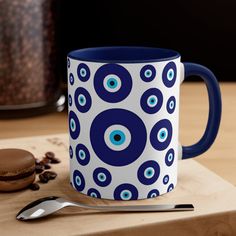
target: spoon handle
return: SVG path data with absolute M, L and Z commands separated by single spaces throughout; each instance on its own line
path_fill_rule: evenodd
M 116 206 L 109 206 L 105 205 L 101 206 L 81 205 L 81 207 L 97 210 L 103 211 L 120 212 L 160 212 L 179 211 L 192 211 L 194 210 L 194 206 L 191 204 L 162 204 L 160 205 L 136 205 Z

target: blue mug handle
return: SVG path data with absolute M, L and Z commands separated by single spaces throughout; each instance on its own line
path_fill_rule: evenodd
M 222 107 L 220 88 L 216 78 L 214 74 L 207 68 L 201 65 L 187 62 L 183 63 L 184 67 L 184 78 L 192 75 L 199 76 L 203 79 L 206 85 L 208 93 L 209 103 L 209 111 L 207 125 L 204 133 L 200 140 L 196 143 L 190 146 L 182 146 L 182 159 L 186 159 L 194 157 L 199 155 L 203 153 L 208 150 L 213 143 L 217 135 L 219 129 L 221 117 Z

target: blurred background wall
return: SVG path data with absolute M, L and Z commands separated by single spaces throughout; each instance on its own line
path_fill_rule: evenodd
M 89 47 L 115 45 L 138 45 L 169 48 L 175 49 L 181 53 L 182 57 L 182 61 L 191 61 L 202 64 L 212 69 L 220 81 L 236 81 L 236 78 L 233 72 L 235 68 L 236 60 L 236 0 L 215 1 L 209 0 L 183 0 L 179 1 L 151 0 L 138 1 L 128 0 L 110 1 L 112 0 L 98 1 L 60 0 L 59 12 L 60 12 L 59 24 L 60 34 L 60 68 L 64 78 L 66 78 L 66 56 L 69 51 L 80 48 Z
M 169 48 L 179 51 L 182 56 L 182 61 L 188 61 L 202 64 L 211 69 L 220 81 L 236 81 L 234 73 L 236 61 L 236 0 L 182 0 L 178 1 L 162 0 L 121 0 L 117 1 L 113 0 L 27 0 L 0 0 L 0 118 L 30 116 L 56 110 L 62 110 L 65 104 L 65 99 L 67 91 L 67 64 L 66 55 L 72 50 L 89 47 L 124 45 L 158 47 Z M 187 81 L 201 80 L 197 77 L 187 78 Z

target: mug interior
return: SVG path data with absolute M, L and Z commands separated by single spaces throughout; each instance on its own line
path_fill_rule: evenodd
M 76 50 L 69 53 L 68 56 L 73 59 L 84 61 L 100 62 L 109 63 L 132 63 L 153 62 L 164 61 L 168 60 L 172 60 L 181 57 L 179 53 L 173 50 L 161 48 L 141 47 L 127 47 L 123 46 L 121 47 L 115 46 L 117 47 L 106 47 L 88 48 Z

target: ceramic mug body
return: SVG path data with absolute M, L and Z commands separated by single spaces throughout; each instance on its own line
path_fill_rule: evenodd
M 179 130 L 179 90 L 183 75 L 181 68 L 180 55 L 173 51 L 161 51 L 162 55 L 156 59 L 152 59 L 151 51 L 142 56 L 142 60 L 134 54 L 137 49 L 122 47 L 117 50 L 114 57 L 114 48 L 85 49 L 71 52 L 68 56 L 68 90 L 70 145 L 70 177 L 73 187 L 78 191 L 93 197 L 120 200 L 132 200 L 149 198 L 164 194 L 174 189 L 177 183 L 177 170 L 178 158 L 180 150 L 178 138 Z M 126 58 L 123 54 L 129 54 Z

